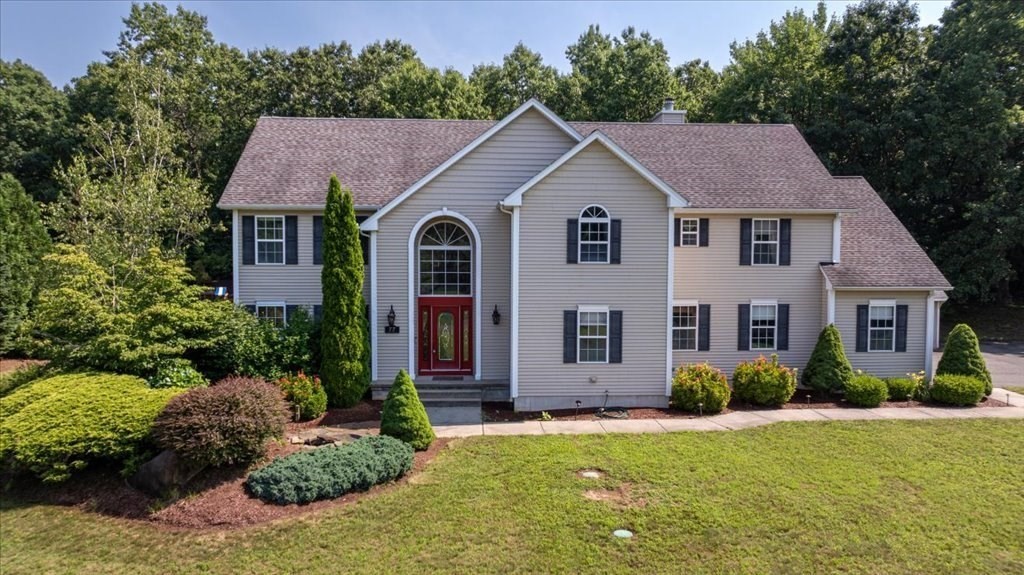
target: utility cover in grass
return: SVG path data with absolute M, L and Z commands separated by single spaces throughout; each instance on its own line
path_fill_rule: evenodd
M 434 440 L 435 436 L 425 409 L 419 398 L 412 379 L 405 370 L 400 370 L 393 384 L 383 405 L 381 420 L 381 434 L 391 436 L 410 444 L 415 450 L 426 450 Z

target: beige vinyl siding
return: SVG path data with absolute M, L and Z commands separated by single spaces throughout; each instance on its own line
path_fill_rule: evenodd
M 532 110 L 522 115 L 384 216 L 378 224 L 378 324 L 375 328 L 378 339 L 378 379 L 391 380 L 400 368 L 408 368 L 408 330 L 416 327 L 408 325 L 408 241 L 413 228 L 423 216 L 443 208 L 454 211 L 471 220 L 481 235 L 483 286 L 474 286 L 474 297 L 480 298 L 481 320 L 481 357 L 476 358 L 482 368 L 481 376 L 485 379 L 508 379 L 510 359 L 510 305 L 511 227 L 510 216 L 498 210 L 498 202 L 568 150 L 576 142 L 536 111 Z M 393 305 L 401 334 L 385 334 L 386 316 Z M 503 317 L 500 325 L 494 326 L 490 316 L 496 304 Z
M 836 324 L 841 333 L 847 357 L 854 369 L 859 369 L 880 377 L 901 377 L 924 369 L 925 351 L 927 292 L 846 291 L 836 290 Z M 856 352 L 856 305 L 867 305 L 871 300 L 895 300 L 896 305 L 908 305 L 907 352 Z
M 710 351 L 673 351 L 674 366 L 692 363 L 708 362 L 730 376 L 736 365 L 741 361 L 753 359 L 762 354 L 768 356 L 771 351 L 738 351 L 738 306 L 754 300 L 773 300 L 790 305 L 789 334 L 789 350 L 777 352 L 783 364 L 801 369 L 805 366 L 826 317 L 824 279 L 819 268 L 820 262 L 831 261 L 832 215 L 791 216 L 791 266 L 739 266 L 740 219 L 745 218 L 774 217 L 746 214 L 704 216 L 709 218 L 709 239 L 707 247 L 675 247 L 674 258 L 675 275 L 673 298 L 679 300 L 695 300 L 711 306 Z M 677 216 L 702 217 L 697 214 L 680 210 Z
M 571 407 L 577 397 L 586 405 L 601 405 L 606 389 L 609 393 L 609 405 L 622 405 L 631 396 L 653 396 L 663 404 L 666 385 L 668 258 L 668 214 L 666 197 L 601 145 L 595 142 L 556 170 L 525 194 L 520 219 L 520 310 L 518 409 L 549 405 L 553 398 L 561 398 L 561 407 Z M 575 310 L 578 305 L 600 305 L 623 311 L 623 348 L 621 364 L 563 364 L 563 310 Z M 622 219 L 621 264 L 566 264 L 566 220 L 578 218 L 581 210 L 589 204 L 601 204 L 613 219 Z
M 256 212 L 252 211 L 239 211 L 239 216 L 297 215 L 298 265 L 243 265 L 240 260 L 238 265 L 239 275 L 239 304 L 250 305 L 258 301 L 283 301 L 290 305 L 302 305 L 306 306 L 319 305 L 322 301 L 321 276 L 322 265 L 313 265 L 313 216 L 323 213 L 319 211 Z M 369 304 L 369 275 L 370 269 L 367 265 L 364 270 L 364 279 L 363 290 L 364 298 Z M 235 241 L 239 242 L 238 257 L 242 257 L 242 236 L 240 228 L 234 233 Z

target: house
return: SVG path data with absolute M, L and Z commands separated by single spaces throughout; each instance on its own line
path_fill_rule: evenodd
M 783 364 L 803 368 L 824 325 L 836 323 L 853 366 L 883 377 L 931 370 L 941 304 L 951 286 L 864 179 L 832 177 L 793 125 L 692 124 L 669 101 L 650 123 L 566 122 L 532 99 L 498 122 L 452 120 L 260 118 L 218 205 L 233 212 L 234 300 L 273 321 L 284 322 L 297 305 L 319 311 L 321 214 L 331 173 L 352 190 L 364 235 L 374 389 L 379 396 L 400 368 L 408 369 L 420 385 L 444 381 L 485 390 L 485 395 L 511 400 L 519 411 L 581 406 L 667 406 L 673 366 L 706 361 L 730 374 L 736 363 L 776 352 Z

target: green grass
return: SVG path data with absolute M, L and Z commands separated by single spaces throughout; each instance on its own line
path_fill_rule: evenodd
M 944 420 L 921 422 L 844 422 L 779 424 L 741 432 L 598 436 L 488 437 L 463 440 L 445 452 L 411 483 L 352 505 L 262 527 L 226 532 L 175 532 L 64 508 L 5 503 L 0 511 L 0 572 L 7 574 L 54 572 L 101 573 L 344 573 L 755 573 L 984 574 L 1024 572 L 1024 458 L 1024 421 Z M 586 488 L 619 486 L 630 482 L 634 505 L 622 507 L 582 497 Z M 607 479 L 580 480 L 574 471 L 586 467 L 607 469 Z M 609 533 L 620 526 L 635 530 L 636 539 L 614 541 Z

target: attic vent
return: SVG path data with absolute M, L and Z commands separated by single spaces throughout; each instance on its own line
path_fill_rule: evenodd
M 682 124 L 686 123 L 686 110 L 675 110 L 675 102 L 673 98 L 665 98 L 662 109 L 651 119 L 651 123 L 668 124 Z

